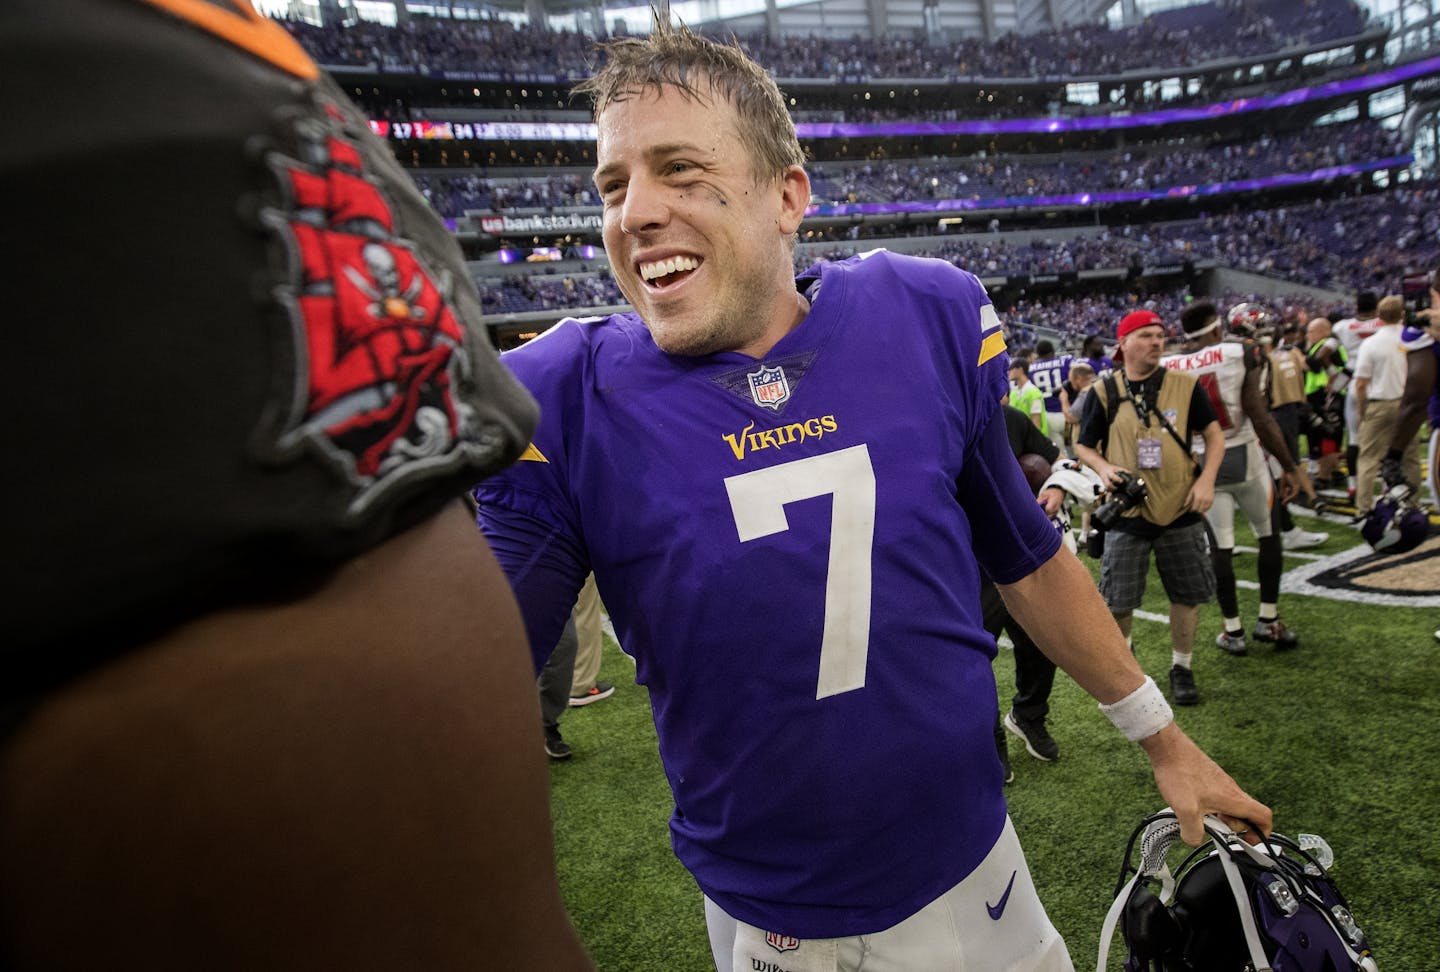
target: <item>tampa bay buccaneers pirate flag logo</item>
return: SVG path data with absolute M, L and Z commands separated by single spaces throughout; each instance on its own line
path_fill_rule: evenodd
M 450 305 L 451 273 L 433 274 L 410 242 L 398 236 L 395 213 L 376 182 L 368 178 L 360 141 L 346 131 L 347 118 L 334 104 L 324 103 L 322 112 L 295 120 L 300 140 L 298 158 L 272 151 L 266 161 L 282 181 L 290 205 L 263 213 L 264 221 L 281 234 L 291 253 L 292 273 L 281 297 L 290 310 L 303 358 L 301 421 L 284 436 L 282 446 L 304 439 L 320 444 L 361 488 L 353 505 L 363 507 L 388 478 L 420 462 L 452 460 L 457 447 L 464 450 L 472 416 L 453 391 L 469 374 L 464 332 Z

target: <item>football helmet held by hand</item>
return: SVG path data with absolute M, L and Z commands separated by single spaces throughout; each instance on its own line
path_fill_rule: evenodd
M 1097 970 L 1105 972 L 1110 942 L 1118 926 L 1127 946 L 1124 972 L 1243 972 L 1262 969 L 1274 972 L 1377 972 L 1367 941 L 1325 866 L 1324 854 L 1313 855 L 1298 842 L 1277 833 L 1252 847 L 1216 817 L 1206 817 L 1206 840 L 1193 851 L 1179 843 L 1179 822 L 1169 809 L 1144 820 L 1130 839 L 1115 900 L 1102 931 Z M 1188 852 L 1173 870 L 1170 851 L 1177 846 Z

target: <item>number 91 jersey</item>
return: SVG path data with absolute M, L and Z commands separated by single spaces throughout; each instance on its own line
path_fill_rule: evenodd
M 981 861 L 1005 825 L 1001 776 L 992 736 L 996 715 L 992 640 L 980 625 L 978 561 L 1001 584 L 1030 574 L 1058 549 L 1059 536 L 1035 503 L 1006 443 L 998 405 L 1008 386 L 1001 325 L 978 279 L 946 263 L 879 252 L 815 267 L 796 280 L 813 301 L 809 316 L 759 361 L 735 352 L 688 359 L 663 354 L 635 315 L 563 322 L 504 359 L 542 404 L 541 426 L 526 458 L 475 491 L 482 526 L 515 587 L 538 656 L 552 647 L 588 568 L 651 697 L 665 770 L 676 801 L 671 830 L 677 854 L 709 897 L 740 921 L 805 939 L 862 934 L 890 927 L 956 884 Z

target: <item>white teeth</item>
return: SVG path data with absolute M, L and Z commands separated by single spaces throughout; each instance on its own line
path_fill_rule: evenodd
M 642 263 L 639 268 L 642 279 L 649 281 L 677 272 L 699 269 L 699 260 L 689 257 L 681 256 L 648 263 Z

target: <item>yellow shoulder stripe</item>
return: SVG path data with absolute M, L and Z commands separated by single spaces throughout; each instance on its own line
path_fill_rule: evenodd
M 227 0 L 223 5 L 209 0 L 141 0 L 179 18 L 240 48 L 297 77 L 311 81 L 319 76 L 318 68 L 295 39 L 279 24 L 260 14 L 245 0 Z
M 981 345 L 977 366 L 983 364 L 1006 349 L 1006 344 L 1003 332 L 997 330 L 985 337 Z
M 520 456 L 518 461 L 530 461 L 544 463 L 548 463 L 548 461 L 532 442 L 527 448 L 524 453 Z

